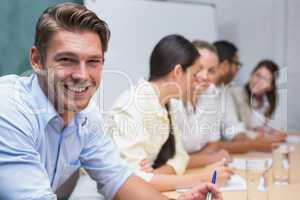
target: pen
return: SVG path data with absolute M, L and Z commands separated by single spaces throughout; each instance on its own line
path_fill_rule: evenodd
M 214 171 L 211 182 L 214 184 L 216 183 L 216 179 L 217 173 L 218 172 Z M 208 192 L 206 198 L 206 200 L 212 200 L 212 193 L 210 192 Z

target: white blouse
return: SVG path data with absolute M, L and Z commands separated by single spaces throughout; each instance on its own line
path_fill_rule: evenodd
M 228 88 L 218 88 L 213 85 L 211 85 L 205 93 L 198 97 L 195 111 L 187 110 L 183 105 L 181 101 L 176 100 L 172 100 L 172 110 L 176 110 L 176 114 L 175 116 L 176 122 L 181 132 L 181 138 L 183 145 L 185 149 L 188 153 L 193 153 L 199 151 L 209 142 L 213 141 L 217 141 L 223 138 L 229 140 L 233 139 L 237 134 L 245 130 L 244 124 L 239 121 L 237 117 L 235 107 L 231 95 L 228 90 Z
M 254 128 L 263 127 L 265 126 L 267 122 L 267 118 L 265 117 L 265 113 L 269 108 L 270 106 L 266 96 L 264 94 L 263 99 L 263 101 L 262 106 L 258 108 L 258 104 L 255 98 L 252 99 L 252 106 L 251 119 L 252 125 Z

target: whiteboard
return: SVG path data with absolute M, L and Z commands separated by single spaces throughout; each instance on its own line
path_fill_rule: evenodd
M 114 100 L 126 89 L 127 89 L 141 78 L 147 78 L 148 74 L 149 62 L 150 55 L 156 43 L 163 37 L 170 34 L 179 34 L 191 40 L 196 39 L 203 39 L 211 42 L 216 40 L 217 36 L 215 13 L 215 6 L 208 4 L 202 4 L 196 1 L 168 1 L 134 0 L 85 0 L 84 2 L 87 7 L 95 12 L 99 17 L 107 22 L 111 31 L 111 38 L 108 50 L 105 56 L 105 63 L 101 87 L 95 98 L 99 105 L 100 111 L 104 111 L 110 108 Z

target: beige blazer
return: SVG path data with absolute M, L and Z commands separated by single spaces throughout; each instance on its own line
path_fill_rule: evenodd
M 246 90 L 245 89 L 244 87 L 233 87 L 231 91 L 232 93 L 232 95 L 236 109 L 237 115 L 240 121 L 243 121 L 246 128 L 246 129 L 251 130 L 252 130 L 256 127 L 253 127 L 252 120 L 252 112 L 251 108 L 248 103 Z
M 152 177 L 152 174 L 141 172 L 139 163 L 142 159 L 146 159 L 151 162 L 155 160 L 162 146 L 169 136 L 169 121 L 167 112 L 165 108 L 161 106 L 158 95 L 153 86 L 147 81 L 141 80 L 136 87 L 123 93 L 114 103 L 111 113 L 107 116 L 105 124 L 105 129 L 111 136 L 113 140 L 119 148 L 121 156 L 129 165 L 135 169 L 136 174 L 145 180 L 150 181 Z M 172 128 L 176 143 L 176 150 L 175 155 L 172 159 L 168 160 L 167 164 L 174 168 L 177 174 L 181 174 L 184 173 L 189 159 L 188 155 L 185 151 L 181 143 L 177 127 Z M 175 122 L 171 124 L 175 126 Z

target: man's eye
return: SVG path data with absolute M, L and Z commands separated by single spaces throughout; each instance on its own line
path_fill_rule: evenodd
M 68 63 L 72 63 L 76 62 L 74 59 L 70 58 L 61 58 L 57 61 L 62 62 Z
M 96 60 L 90 60 L 89 63 L 95 63 L 96 64 L 101 63 L 101 60 L 100 60 L 94 59 Z
M 210 69 L 209 72 L 213 74 L 217 71 L 214 69 Z

